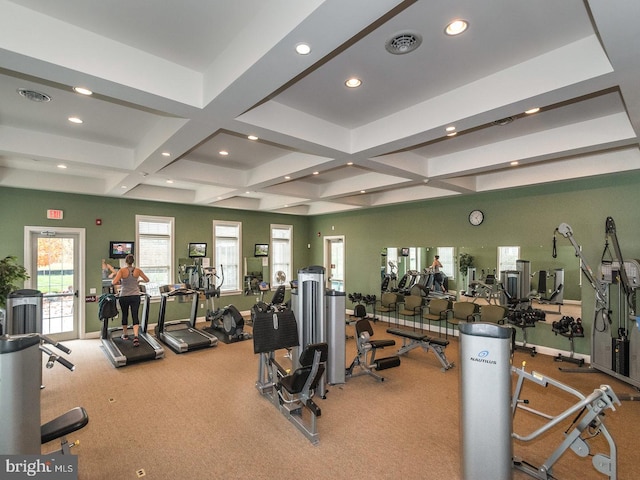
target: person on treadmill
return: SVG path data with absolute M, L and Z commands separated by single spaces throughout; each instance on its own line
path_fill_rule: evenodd
M 133 346 L 138 348 L 139 344 L 138 334 L 139 328 L 139 308 L 141 301 L 140 296 L 141 292 L 138 283 L 141 280 L 149 283 L 149 279 L 141 269 L 133 266 L 134 262 L 134 255 L 128 254 L 125 259 L 126 266 L 118 270 L 117 274 L 112 281 L 113 285 L 121 285 L 119 296 L 119 301 L 122 313 L 123 340 L 128 340 L 128 336 L 127 329 L 129 310 L 131 311 L 134 337 L 133 340 Z
M 439 255 L 435 255 L 435 258 L 431 266 L 433 270 L 434 274 L 434 282 L 436 287 L 436 291 L 441 291 L 442 293 L 446 293 L 446 290 L 444 286 L 444 276 L 440 269 L 444 268 L 439 260 Z

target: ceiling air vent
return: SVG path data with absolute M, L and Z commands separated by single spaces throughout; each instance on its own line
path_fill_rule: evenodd
M 385 45 L 386 50 L 391 53 L 397 55 L 405 54 L 413 51 L 421 45 L 422 41 L 422 37 L 416 33 L 404 32 L 395 35 L 386 42 Z
M 511 116 L 498 120 L 494 121 L 493 124 L 499 126 L 504 126 L 513 122 L 515 119 L 515 118 Z
M 51 101 L 51 97 L 43 93 L 31 90 L 20 88 L 22 89 L 18 89 L 18 93 L 23 97 L 29 100 L 36 102 L 47 102 Z

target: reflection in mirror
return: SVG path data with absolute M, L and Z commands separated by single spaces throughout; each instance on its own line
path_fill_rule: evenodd
M 245 272 L 243 284 L 244 295 L 256 295 L 260 294 L 259 284 L 263 281 L 268 281 L 268 266 L 263 268 L 263 259 L 267 257 L 245 257 Z M 266 273 L 264 270 L 266 267 Z
M 430 266 L 433 259 L 433 253 L 429 253 L 434 248 L 430 247 L 416 247 L 406 246 L 404 247 L 387 247 L 382 249 L 381 260 L 381 281 L 387 284 L 382 290 L 396 290 L 404 285 L 410 284 L 414 278 L 426 268 Z

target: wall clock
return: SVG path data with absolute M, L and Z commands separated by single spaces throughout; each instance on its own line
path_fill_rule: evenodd
M 478 210 L 474 210 L 470 212 L 469 217 L 469 221 L 471 225 L 476 226 L 480 225 L 483 221 L 484 219 L 484 215 L 482 211 Z

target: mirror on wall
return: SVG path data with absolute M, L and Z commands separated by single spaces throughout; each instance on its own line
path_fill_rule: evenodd
M 245 295 L 255 295 L 260 294 L 259 285 L 262 281 L 269 283 L 270 279 L 268 257 L 244 257 L 245 267 L 244 269 L 245 273 L 243 283 L 243 290 Z
M 436 251 L 435 247 L 415 247 L 407 246 L 405 247 L 387 247 L 383 248 L 381 253 L 380 276 L 382 282 L 386 276 L 390 276 L 393 281 L 397 282 L 411 272 L 421 272 L 426 268 L 430 266 Z
M 530 289 L 537 291 L 541 286 L 545 287 L 545 292 L 539 292 L 542 297 L 552 294 L 558 280 L 563 282 L 563 295 L 565 300 L 581 301 L 581 280 L 580 261 L 571 245 L 558 245 L 556 249 L 556 257 L 552 257 L 552 249 L 548 246 L 540 245 L 532 246 L 520 246 L 519 259 L 528 261 L 530 269 L 529 275 Z M 431 265 L 438 250 L 437 247 L 386 247 L 381 250 L 380 276 L 381 282 L 385 275 L 395 274 L 397 282 L 411 270 L 421 271 Z M 449 271 L 448 278 L 454 283 L 449 285 L 449 289 L 464 290 L 465 277 L 460 274 L 459 267 L 460 255 L 464 253 L 469 255 L 473 258 L 472 267 L 476 269 L 476 274 L 479 279 L 483 272 L 500 275 L 497 271 L 497 246 L 490 247 L 453 247 L 453 259 L 451 268 L 455 269 L 452 276 Z

